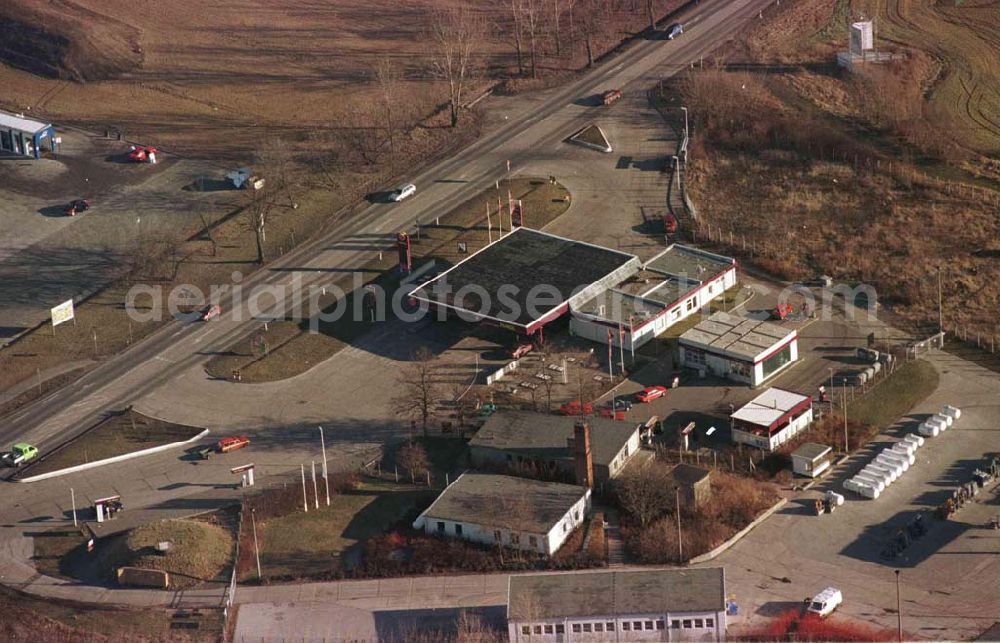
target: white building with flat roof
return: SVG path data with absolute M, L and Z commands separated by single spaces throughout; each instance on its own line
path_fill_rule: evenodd
M 772 387 L 767 389 L 731 415 L 732 425 L 732 441 L 770 451 L 785 443 L 809 425 L 813 421 L 812 398 L 798 393 Z
M 727 626 L 724 568 L 700 568 L 512 575 L 509 580 L 507 613 L 509 640 L 513 643 L 543 642 L 672 641 L 691 640 L 724 641 Z
M 771 322 L 749 319 L 720 311 L 683 333 L 679 339 L 680 365 L 711 375 L 741 381 L 755 388 L 787 368 L 798 359 L 797 331 Z

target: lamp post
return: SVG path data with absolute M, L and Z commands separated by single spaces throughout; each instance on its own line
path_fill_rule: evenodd
M 685 139 L 689 139 L 689 127 L 688 108 L 681 105 L 680 109 L 684 112 L 685 134 Z
M 900 643 L 903 640 L 902 635 L 901 605 L 900 586 L 899 582 L 900 576 L 900 570 L 896 568 L 895 573 L 897 601 L 897 639 Z

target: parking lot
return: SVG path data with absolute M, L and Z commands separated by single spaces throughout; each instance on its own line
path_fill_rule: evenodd
M 45 318 L 50 307 L 71 297 L 87 294 L 117 275 L 143 240 L 170 236 L 182 239 L 196 231 L 203 213 L 211 222 L 235 206 L 239 193 L 229 190 L 206 192 L 185 189 L 201 176 L 221 177 L 224 171 L 203 160 L 181 159 L 162 153 L 156 165 L 128 162 L 129 143 L 73 129 L 59 129 L 62 144 L 56 157 L 36 160 L 7 156 L 0 158 L 0 295 L 6 303 L 0 313 L 0 344 Z M 64 209 L 69 200 L 88 199 L 92 209 L 73 217 L 65 216 Z

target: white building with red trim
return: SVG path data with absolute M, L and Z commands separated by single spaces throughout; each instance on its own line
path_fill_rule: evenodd
M 745 444 L 767 451 L 772 451 L 789 440 L 809 425 L 813 421 L 812 398 L 798 393 L 772 387 L 767 389 L 731 415 L 732 427 L 732 442 Z
M 673 244 L 616 284 L 600 290 L 587 300 L 571 305 L 570 331 L 575 335 L 603 343 L 610 343 L 630 350 L 641 346 L 682 320 L 700 311 L 712 301 L 737 284 L 737 268 L 735 259 L 683 245 Z
M 705 374 L 735 380 L 756 387 L 788 368 L 798 359 L 797 330 L 774 323 L 744 318 L 725 312 L 718 312 L 679 336 L 680 363 L 685 367 L 692 368 Z

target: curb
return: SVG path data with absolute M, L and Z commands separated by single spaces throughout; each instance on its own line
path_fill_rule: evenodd
M 31 483 L 90 469 L 139 457 L 167 450 L 199 440 L 210 432 L 207 428 L 188 440 L 170 443 L 146 449 L 96 461 L 16 480 L 19 483 Z
M 788 503 L 786 498 L 782 498 L 760 516 L 718 547 L 706 553 L 687 561 L 686 565 L 692 565 L 710 561 L 719 556 L 744 537 L 754 528 L 772 515 L 776 511 Z

